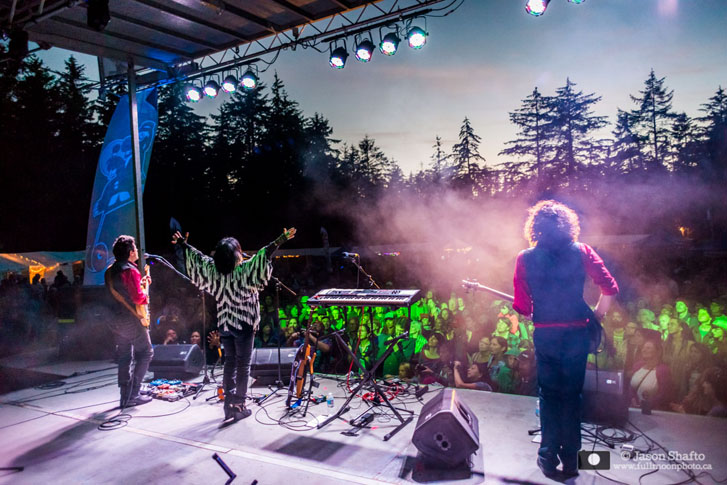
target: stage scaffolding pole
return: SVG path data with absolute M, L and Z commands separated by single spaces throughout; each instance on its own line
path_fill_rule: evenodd
M 136 242 L 139 255 L 138 266 L 140 272 L 144 275 L 146 245 L 145 244 L 143 207 L 143 195 L 141 175 L 141 160 L 139 140 L 138 111 L 137 106 L 135 65 L 131 55 L 128 60 L 127 77 L 128 75 L 128 91 L 130 114 L 131 142 L 134 165 L 134 185 L 136 216 Z

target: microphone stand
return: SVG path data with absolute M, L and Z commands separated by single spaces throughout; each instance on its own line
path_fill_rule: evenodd
M 262 397 L 256 400 L 256 404 L 260 405 L 272 396 L 285 387 L 285 385 L 282 380 L 282 371 L 281 352 L 282 338 L 281 331 L 279 314 L 280 302 L 280 288 L 282 287 L 293 296 L 297 298 L 297 294 L 278 279 L 277 277 L 271 276 L 271 278 L 275 283 L 275 309 L 274 320 L 277 328 L 278 336 L 277 352 L 278 360 L 277 368 L 278 374 L 277 380 L 274 382 L 276 388 L 269 394 Z
M 357 276 L 357 289 L 359 285 L 358 282 L 358 275 L 363 274 L 368 280 L 369 286 L 378 289 L 380 289 L 379 285 L 375 282 L 372 276 L 365 271 L 359 261 L 354 257 L 347 257 L 346 259 L 352 263 L 356 266 L 358 271 Z
M 145 254 L 144 256 L 148 259 L 155 260 L 167 267 L 183 279 L 192 284 L 193 284 L 190 278 L 186 275 L 182 273 L 168 261 L 164 257 L 151 254 Z M 202 347 L 203 359 L 204 378 L 201 386 L 198 387 L 192 400 L 196 400 L 206 386 L 211 383 L 208 372 L 206 348 Z M 207 318 L 206 311 L 206 296 L 204 290 L 198 290 L 202 300 L 203 335 L 206 336 L 206 322 Z

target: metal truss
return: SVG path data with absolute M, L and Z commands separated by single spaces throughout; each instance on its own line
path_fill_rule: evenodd
M 286 49 L 311 48 L 324 52 L 318 46 L 381 28 L 409 21 L 416 18 L 446 12 L 456 8 L 465 0 L 390 0 L 377 3 L 369 3 L 358 9 L 335 14 L 327 18 L 275 33 L 268 37 L 222 51 L 175 67 L 174 72 L 163 73 L 156 71 L 141 75 L 138 79 L 139 85 L 163 84 L 184 79 L 189 80 L 204 79 L 221 73 L 237 71 L 240 67 L 255 64 L 264 64 L 263 72 L 274 62 L 281 51 Z M 284 0 L 275 0 L 279 4 L 287 8 L 294 9 L 293 5 Z M 444 2 L 448 3 L 437 8 L 431 7 Z M 263 58 L 273 56 L 269 61 Z

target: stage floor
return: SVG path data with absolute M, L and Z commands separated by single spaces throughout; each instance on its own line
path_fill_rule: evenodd
M 461 398 L 478 417 L 481 446 L 466 477 L 453 470 L 437 473 L 420 467 L 411 439 L 422 404 L 434 396 L 434 388 L 419 402 L 412 396 L 394 403 L 416 412 L 414 421 L 387 442 L 382 438 L 399 423 L 382 408 L 371 429 L 362 429 L 356 437 L 341 435 L 351 427 L 340 419 L 319 430 L 314 427 L 316 417 L 326 414 L 326 404 L 311 405 L 307 416 L 282 426 L 275 422 L 286 414 L 283 396 L 269 398 L 262 406 L 251 404 L 252 417 L 228 426 L 222 426 L 222 404 L 205 400 L 213 392 L 173 403 L 155 400 L 149 404 L 127 410 L 131 418 L 123 428 L 100 432 L 98 425 L 119 412 L 115 365 L 108 362 L 71 362 L 36 367 L 31 370 L 59 375 L 65 384 L 55 389 L 28 388 L 0 396 L 0 467 L 24 467 L 23 472 L 0 471 L 0 484 L 78 483 L 224 483 L 228 477 L 211 457 L 216 452 L 237 475 L 234 484 L 250 484 L 256 479 L 260 485 L 294 483 L 338 484 L 345 483 L 556 483 L 542 476 L 535 463 L 537 445 L 527 431 L 536 427 L 535 398 L 465 390 L 458 391 Z M 710 466 L 712 476 L 723 480 L 727 475 L 727 420 L 656 412 L 648 416 L 631 409 L 630 422 L 668 449 L 684 455 L 694 452 L 686 463 Z M 584 471 L 569 484 L 610 483 L 605 477 L 625 483 L 638 483 L 640 476 L 650 471 L 622 458 L 618 448 L 610 451 L 611 469 L 602 472 Z M 663 469 L 642 478 L 641 484 L 680 483 L 688 478 L 682 471 Z M 318 394 L 334 393 L 337 411 L 347 396 L 337 380 L 319 376 Z M 345 419 L 353 419 L 367 408 L 361 399 L 355 398 Z M 266 387 L 252 387 L 253 395 L 269 392 Z M 647 447 L 643 438 L 634 443 L 638 449 Z M 714 483 L 713 478 L 702 476 L 699 483 Z M 630 464 L 633 469 L 615 469 Z M 667 466 L 666 462 L 656 460 L 657 465 Z M 600 444 L 595 450 L 609 450 Z

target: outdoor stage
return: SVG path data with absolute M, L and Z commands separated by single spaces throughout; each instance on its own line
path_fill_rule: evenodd
M 222 403 L 204 400 L 213 392 L 173 403 L 160 401 L 127 410 L 131 418 L 125 426 L 111 431 L 100 431 L 97 426 L 119 412 L 115 365 L 107 361 L 63 363 L 34 367 L 21 362 L 12 365 L 57 375 L 65 384 L 53 389 L 30 388 L 0 395 L 0 467 L 25 467 L 21 472 L 0 471 L 0 483 L 95 483 L 224 483 L 228 478 L 212 457 L 216 452 L 237 475 L 234 484 L 271 484 L 408 483 L 413 482 L 462 483 L 555 483 L 542 476 L 535 463 L 537 445 L 527 431 L 536 426 L 535 398 L 465 390 L 456 392 L 478 417 L 481 447 L 475 458 L 472 472 L 465 476 L 453 469 L 439 475 L 421 467 L 411 440 L 417 418 L 389 441 L 382 439 L 398 422 L 387 415 L 378 416 L 371 429 L 360 430 L 357 438 L 340 434 L 351 427 L 341 419 L 319 430 L 305 425 L 326 412 L 326 404 L 311 405 L 307 418 L 292 423 L 298 431 L 274 423 L 285 414 L 284 397 L 272 397 L 261 406 L 250 404 L 254 415 L 242 421 L 222 427 Z M 669 450 L 684 453 L 704 453 L 704 459 L 691 462 L 712 466 L 711 474 L 719 479 L 727 478 L 727 420 L 658 412 L 648 416 L 631 409 L 630 421 Z M 609 482 L 603 477 L 634 484 L 648 469 L 615 470 L 614 466 L 631 463 L 621 458 L 619 448 L 611 451 L 611 469 L 599 475 L 592 471 L 581 471 L 580 476 L 567 482 L 580 484 Z M 345 401 L 344 388 L 334 379 L 319 377 L 320 385 L 315 394 L 335 393 L 336 409 Z M 677 483 L 688 478 L 682 471 L 664 470 L 644 477 L 641 483 Z M 434 394 L 433 389 L 418 402 L 413 395 L 394 403 L 417 412 Z M 362 413 L 367 406 L 357 397 L 345 417 L 351 419 Z M 254 395 L 268 392 L 267 388 L 252 388 Z M 647 447 L 643 438 L 634 443 L 638 449 Z M 714 483 L 710 477 L 700 477 L 700 483 Z M 595 450 L 608 449 L 600 445 Z

